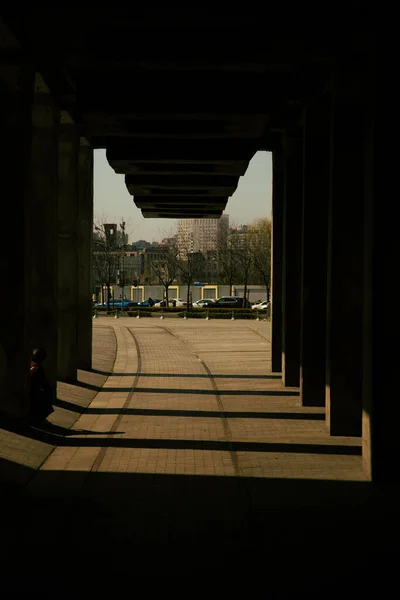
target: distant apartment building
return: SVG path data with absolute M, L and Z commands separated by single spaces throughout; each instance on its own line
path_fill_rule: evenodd
M 176 244 L 178 243 L 178 235 L 176 234 L 173 235 L 162 239 L 159 245 L 164 246 L 168 246 L 172 247 L 177 245 Z
M 218 248 L 219 241 L 227 235 L 229 227 L 229 215 L 225 214 L 218 219 L 182 219 L 178 221 L 178 244 L 181 257 L 185 257 L 192 252 L 198 252 L 205 253 L 214 251 Z
M 233 243 L 235 247 L 239 248 L 245 244 L 246 236 L 248 233 L 248 225 L 240 225 L 233 227 L 229 228 L 228 240 L 229 240 Z
M 134 250 L 139 250 L 143 249 L 148 248 L 151 246 L 151 242 L 149 242 L 145 240 L 138 240 L 134 242 L 132 242 L 132 248 L 136 249 Z

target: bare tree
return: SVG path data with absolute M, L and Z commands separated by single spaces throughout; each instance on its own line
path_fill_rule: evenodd
M 123 265 L 123 258 L 125 255 L 128 236 L 125 230 L 125 222 L 119 232 L 116 219 L 110 221 L 103 216 L 96 219 L 93 225 L 93 265 L 95 277 L 101 284 L 103 290 L 105 286 L 107 290 L 107 311 L 110 311 L 111 285 L 117 282 L 117 278 L 121 284 L 124 278 Z
M 253 263 L 255 270 L 261 278 L 267 292 L 267 300 L 270 301 L 271 273 L 271 221 L 267 218 L 260 218 L 251 223 L 248 230 L 250 239 L 249 248 L 253 258 Z
M 244 298 L 243 307 L 247 306 L 248 300 L 248 295 L 247 291 L 253 269 L 253 253 L 251 247 L 251 238 L 247 232 L 239 237 L 232 238 L 232 249 L 239 279 L 240 282 L 244 284 L 244 290 L 243 294 Z
M 220 277 L 223 283 L 227 283 L 229 286 L 229 295 L 232 295 L 232 289 L 238 274 L 238 265 L 236 247 L 236 239 L 231 236 L 227 231 L 218 241 L 216 258 Z
M 187 284 L 187 299 L 186 303 L 188 308 L 190 308 L 191 301 L 190 296 L 190 290 L 192 285 L 194 281 L 199 275 L 204 268 L 204 264 L 205 260 L 203 254 L 199 252 L 189 252 L 186 258 L 179 258 L 178 264 L 182 280 Z
M 176 279 L 178 272 L 179 259 L 178 258 L 178 250 L 175 244 L 168 245 L 157 248 L 161 254 L 158 260 L 151 259 L 150 266 L 160 285 L 164 288 L 165 292 L 166 308 L 169 304 L 168 289 Z

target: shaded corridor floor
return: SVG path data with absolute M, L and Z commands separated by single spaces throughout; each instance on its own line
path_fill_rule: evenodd
M 57 446 L 30 481 L 23 494 L 18 493 L 10 511 L 15 517 L 3 531 L 3 545 L 7 539 L 6 574 L 22 563 L 35 577 L 35 567 L 45 553 L 48 575 L 56 583 L 64 580 L 66 564 L 80 570 L 80 579 L 93 589 L 114 584 L 114 596 L 121 596 L 130 577 L 198 577 L 248 581 L 249 592 L 259 585 L 280 597 L 313 585 L 327 596 L 344 577 L 348 585 L 361 586 L 360 575 L 371 561 L 388 571 L 385 581 L 390 577 L 387 531 L 398 531 L 397 494 L 372 490 L 362 471 L 360 439 L 328 437 L 322 409 L 300 407 L 297 389 L 283 389 L 279 376 L 269 373 L 269 323 L 201 321 L 112 319 L 100 318 L 94 323 L 96 328 L 114 328 L 118 348 L 112 374 L 74 425 L 74 433 L 59 439 Z M 77 412 L 76 398 L 64 398 L 62 410 Z

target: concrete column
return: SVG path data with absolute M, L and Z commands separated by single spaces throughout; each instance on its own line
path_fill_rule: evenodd
M 328 429 L 332 435 L 360 436 L 362 417 L 362 361 L 363 349 L 362 335 L 363 305 L 364 215 L 365 124 L 365 114 L 361 104 L 336 101 L 334 106 L 333 135 L 332 183 L 329 212 L 328 251 L 327 322 L 326 414 Z
M 325 406 L 326 364 L 326 324 L 327 302 L 327 255 L 328 211 L 330 187 L 331 134 L 332 116 L 332 102 L 322 99 L 306 107 L 305 111 L 303 213 L 302 258 L 301 325 L 300 397 L 303 406 Z
M 90 370 L 92 366 L 92 262 L 93 211 L 93 150 L 85 138 L 81 138 L 79 154 L 79 195 L 78 218 L 78 259 L 79 263 L 78 280 L 78 369 Z
M 30 324 L 30 348 L 45 347 L 47 354 L 45 366 L 47 377 L 56 397 L 57 381 L 57 363 L 58 285 L 57 272 L 58 268 L 57 253 L 58 197 L 58 143 L 60 115 L 49 90 L 38 73 L 36 75 L 33 113 L 32 163 L 30 186 L 30 193 L 32 208 L 29 226 L 31 239 L 30 256 L 31 265 L 30 276 L 29 310 Z
M 58 238 L 58 380 L 73 383 L 77 381 L 78 356 L 77 323 L 78 288 L 78 176 L 79 134 L 77 126 L 69 121 L 68 117 L 62 117 L 61 122 L 59 144 L 59 215 Z
M 299 386 L 300 362 L 300 328 L 301 254 L 303 181 L 303 144 L 301 131 L 295 136 L 286 136 L 286 152 L 284 178 L 283 242 L 282 299 L 282 379 L 285 386 Z
M 2 230 L 2 248 L 0 258 L 0 276 L 3 287 L 0 296 L 0 411 L 17 417 L 27 415 L 29 408 L 29 367 L 30 361 L 29 328 L 29 278 L 31 253 L 30 232 L 31 200 L 29 188 L 32 135 L 32 109 L 35 72 L 28 66 L 8 65 L 3 61 L 0 66 L 0 152 L 1 194 L 3 207 Z
M 399 433 L 400 413 L 399 390 L 399 364 L 398 351 L 400 336 L 400 317 L 398 288 L 399 246 L 398 221 L 395 217 L 397 181 L 397 155 L 388 151 L 392 135 L 393 115 L 387 108 L 387 101 L 395 92 L 395 79 L 387 80 L 383 87 L 381 75 L 387 67 L 386 56 L 382 53 L 377 77 L 372 73 L 371 92 L 367 95 L 372 104 L 368 112 L 366 135 L 366 167 L 365 172 L 364 255 L 364 315 L 363 326 L 364 340 L 363 399 L 362 445 L 364 469 L 373 482 L 381 484 L 398 484 L 400 479 L 399 465 L 400 455 L 400 438 Z
M 284 177 L 284 159 L 283 150 L 276 150 L 273 154 L 273 180 L 272 203 L 272 242 L 271 279 L 272 283 L 271 340 L 271 368 L 272 372 L 282 372 L 282 262 L 283 240 Z

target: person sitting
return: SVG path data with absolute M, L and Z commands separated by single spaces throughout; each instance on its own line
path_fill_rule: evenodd
M 153 307 L 155 303 L 153 299 L 150 296 L 148 299 L 148 303 L 149 307 Z
M 42 348 L 36 348 L 32 354 L 30 368 L 30 415 L 31 419 L 41 421 L 46 420 L 49 415 L 54 411 L 52 404 L 52 393 L 50 385 L 47 380 L 42 364 L 46 357 L 46 351 Z

